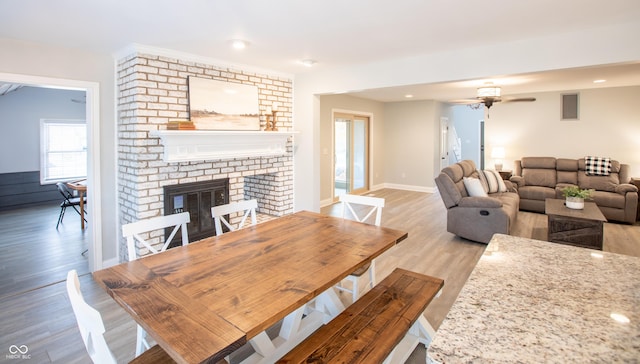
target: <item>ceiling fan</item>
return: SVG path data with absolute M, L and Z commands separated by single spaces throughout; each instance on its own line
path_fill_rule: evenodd
M 465 104 L 472 108 L 477 109 L 484 105 L 489 110 L 494 103 L 501 102 L 505 103 L 508 102 L 532 102 L 537 100 L 533 97 L 517 98 L 513 97 L 501 96 L 501 88 L 490 83 L 486 83 L 485 85 L 477 89 L 477 96 L 473 99 L 467 99 L 451 100 L 450 103 Z

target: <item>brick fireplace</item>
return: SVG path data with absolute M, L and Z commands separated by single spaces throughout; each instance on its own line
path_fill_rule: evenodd
M 120 225 L 164 214 L 164 186 L 228 179 L 229 192 L 228 202 L 254 198 L 258 200 L 258 213 L 280 216 L 293 212 L 293 145 L 292 138 L 285 139 L 284 147 L 271 155 L 258 153 L 254 156 L 233 157 L 232 153 L 224 153 L 222 159 L 213 155 L 206 157 L 198 155 L 176 162 L 167 160 L 166 141 L 158 136 L 166 127 L 168 120 L 188 119 L 188 93 L 187 76 L 194 76 L 258 86 L 259 108 L 262 114 L 275 102 L 279 102 L 278 125 L 279 130 L 292 130 L 291 109 L 292 80 L 286 78 L 147 54 L 135 53 L 118 61 L 118 197 L 120 213 Z M 160 245 L 164 239 L 164 231 L 151 232 L 152 243 Z M 191 144 L 197 144 L 202 137 L 198 135 L 183 134 Z M 120 240 L 120 260 L 126 260 L 126 241 Z M 262 116 L 261 123 L 263 128 L 266 122 Z M 253 132 L 259 139 L 262 134 Z

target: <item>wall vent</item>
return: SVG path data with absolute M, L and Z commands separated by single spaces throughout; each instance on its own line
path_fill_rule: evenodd
M 572 93 L 570 94 L 562 94 L 562 120 L 579 120 L 579 93 Z

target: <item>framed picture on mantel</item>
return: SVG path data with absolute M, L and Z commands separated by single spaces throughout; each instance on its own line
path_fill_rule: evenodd
M 196 129 L 203 130 L 260 130 L 258 91 L 257 86 L 233 83 L 189 76 L 188 81 L 189 109 L 190 119 L 195 125 Z

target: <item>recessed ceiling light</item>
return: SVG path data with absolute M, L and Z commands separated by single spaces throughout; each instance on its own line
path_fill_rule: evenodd
M 630 323 L 630 319 L 626 316 L 622 314 L 616 313 L 611 313 L 610 316 L 613 319 L 618 322 L 625 324 Z
M 318 62 L 312 59 L 305 59 L 300 61 L 301 64 L 307 67 L 311 67 L 317 63 Z
M 597 79 L 599 80 L 594 80 L 593 83 L 604 83 L 607 81 L 604 79 Z
M 234 49 L 238 49 L 239 50 L 244 49 L 250 44 L 246 41 L 241 39 L 234 39 L 230 41 L 231 45 Z
M 415 96 L 411 94 L 407 94 L 403 97 L 408 98 L 412 98 Z

